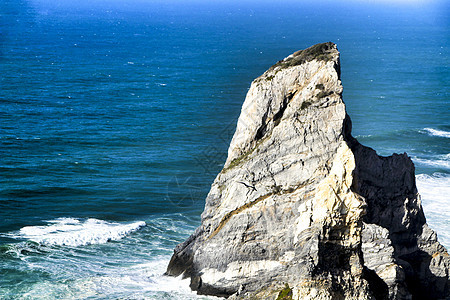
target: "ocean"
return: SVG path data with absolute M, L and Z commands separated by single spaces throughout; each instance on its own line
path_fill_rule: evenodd
M 0 8 L 0 299 L 211 299 L 190 293 L 188 282 L 163 275 L 175 246 L 186 239 L 199 224 L 205 198 L 216 175 L 221 170 L 245 95 L 251 82 L 273 64 L 294 52 L 320 42 L 334 41 L 340 49 L 344 100 L 353 123 L 353 134 L 362 144 L 372 147 L 381 155 L 407 152 L 415 163 L 417 183 L 427 220 L 445 246 L 450 247 L 450 41 L 449 3 L 444 1 L 327 1 L 309 2 L 305 1 L 95 0 L 1 0 Z

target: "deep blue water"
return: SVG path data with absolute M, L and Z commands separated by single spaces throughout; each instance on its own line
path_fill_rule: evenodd
M 225 161 L 227 148 L 250 82 L 277 61 L 296 51 L 320 42 L 332 41 L 338 44 L 341 55 L 344 100 L 353 123 L 353 133 L 362 143 L 376 149 L 381 156 L 406 151 L 416 164 L 417 181 L 428 221 L 446 246 L 450 247 L 450 50 L 449 6 L 446 2 L 381 4 L 350 2 L 239 2 L 112 0 L 75 1 L 3 0 L 0 6 L 0 299 L 115 299 L 119 298 L 180 299 L 196 298 L 182 281 L 161 276 L 175 245 L 185 239 L 198 224 L 209 187 Z

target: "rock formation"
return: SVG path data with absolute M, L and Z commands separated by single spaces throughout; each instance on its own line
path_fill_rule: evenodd
M 207 197 L 201 225 L 185 242 L 177 246 L 167 270 L 168 275 L 190 277 L 191 288 L 201 294 L 229 297 L 233 299 L 444 299 L 449 297 L 449 275 L 450 259 L 444 247 L 438 243 L 436 235 L 427 225 L 415 184 L 414 165 L 406 154 L 380 157 L 371 149 L 361 145 L 351 135 L 351 122 L 342 99 L 342 88 L 340 77 L 339 52 L 333 43 L 324 43 L 296 52 L 273 66 L 253 82 L 245 100 L 223 170 L 217 176 Z

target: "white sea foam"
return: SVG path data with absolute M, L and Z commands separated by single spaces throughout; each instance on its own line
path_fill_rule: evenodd
M 221 298 L 198 295 L 189 288 L 189 280 L 167 276 L 163 275 L 169 263 L 174 244 L 174 240 L 179 243 L 180 236 L 186 236 L 193 231 L 195 227 L 189 219 L 179 213 L 145 221 L 147 226 L 134 234 L 133 238 L 125 239 L 117 243 L 111 243 L 100 248 L 96 247 L 77 248 L 59 247 L 49 247 L 45 245 L 27 242 L 15 243 L 13 256 L 21 258 L 21 269 L 27 272 L 35 271 L 39 274 L 43 271 L 46 275 L 45 280 L 39 280 L 26 286 L 18 286 L 14 293 L 16 299 L 140 299 L 158 300 L 162 299 L 183 300 L 208 300 Z M 72 232 L 74 228 L 83 226 L 93 228 L 87 223 L 98 223 L 113 227 L 127 224 L 112 223 L 93 219 L 87 220 L 65 218 L 51 221 L 45 226 L 26 227 L 20 232 L 16 232 L 16 236 L 31 232 L 35 235 L 47 235 L 59 230 L 67 233 Z M 2 289 L 0 284 L 0 300 L 7 296 L 8 289 Z M 32 255 L 25 251 L 31 246 Z
M 414 163 L 429 166 L 441 168 L 450 169 L 450 154 L 445 154 L 447 155 L 441 155 L 436 158 L 438 159 L 426 159 L 414 157 L 413 158 Z
M 424 128 L 423 130 L 427 132 L 429 135 L 442 137 L 449 138 L 450 138 L 450 132 L 441 130 L 438 130 L 430 128 Z
M 450 248 L 450 174 L 436 173 L 432 175 L 420 174 L 416 176 L 416 181 L 419 192 L 422 198 L 422 204 L 427 218 L 427 222 L 438 234 L 439 241 L 448 248 Z
M 192 291 L 189 286 L 190 280 L 180 278 L 183 276 L 175 277 L 167 276 L 163 275 L 169 263 L 170 257 L 161 257 L 158 259 L 149 263 L 136 265 L 128 270 L 130 278 L 134 284 L 138 284 L 145 293 L 149 294 L 166 293 L 170 293 L 173 297 L 177 295 L 176 299 L 220 299 L 215 297 L 198 297 L 195 292 Z
M 118 240 L 146 225 L 146 223 L 142 221 L 131 223 L 118 223 L 108 222 L 96 219 L 88 219 L 83 221 L 78 219 L 68 218 L 61 218 L 56 220 L 48 221 L 48 225 L 40 226 L 30 226 L 24 227 L 17 233 L 9 235 L 12 237 L 22 238 L 42 244 L 47 245 L 54 245 L 77 246 L 93 244 L 100 244 L 114 240 Z
M 369 134 L 370 135 L 357 135 L 356 137 L 357 139 L 364 138 L 368 138 L 373 136 Z
M 224 299 L 215 297 L 198 295 L 189 288 L 189 280 L 178 277 L 171 277 L 163 275 L 169 262 L 170 256 L 154 257 L 150 262 L 108 270 L 98 270 L 103 275 L 97 274 L 90 276 L 84 276 L 67 281 L 40 281 L 32 285 L 23 296 L 24 299 L 85 299 L 89 298 L 96 299 L 101 298 L 97 295 L 104 295 L 106 299 L 149 299 L 153 300 L 160 299 L 187 300 L 203 300 Z

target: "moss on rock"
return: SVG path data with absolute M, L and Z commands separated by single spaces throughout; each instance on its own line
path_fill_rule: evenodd
M 280 291 L 276 300 L 292 300 L 293 298 L 292 299 L 293 294 L 292 290 L 287 283 L 286 283 L 284 288 Z
M 307 49 L 298 51 L 293 54 L 285 59 L 278 62 L 269 69 L 269 71 L 274 69 L 280 66 L 281 69 L 302 64 L 314 60 L 318 60 L 327 62 L 333 58 L 332 50 L 335 49 L 335 45 L 331 42 L 317 44 Z

